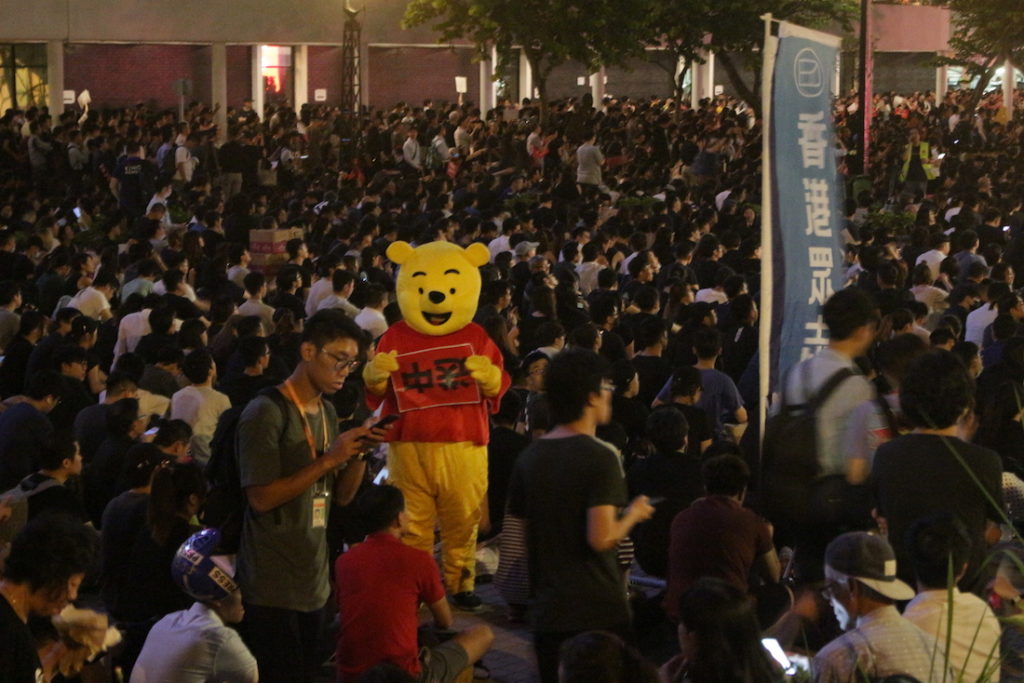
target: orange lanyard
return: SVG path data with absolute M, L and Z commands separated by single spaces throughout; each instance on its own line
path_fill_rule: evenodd
M 284 390 L 288 397 L 294 404 L 298 410 L 301 419 L 306 440 L 310 451 L 311 459 L 315 461 L 317 457 L 313 432 L 310 424 L 308 420 L 305 408 L 300 402 L 296 392 L 290 382 L 290 380 L 286 380 L 283 384 Z M 322 426 L 323 446 L 324 453 L 328 448 L 328 433 L 324 406 L 321 398 L 319 407 Z

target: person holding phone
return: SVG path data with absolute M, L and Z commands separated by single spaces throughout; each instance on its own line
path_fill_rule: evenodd
M 595 436 L 597 426 L 612 419 L 611 398 L 615 388 L 610 381 L 611 371 L 607 361 L 591 350 L 571 349 L 554 356 L 547 370 L 547 382 L 552 419 L 556 426 L 534 442 L 518 457 L 509 488 L 505 528 L 525 525 L 534 628 L 534 643 L 542 683 L 557 682 L 560 645 L 580 633 L 594 629 L 607 630 L 630 640 L 631 618 L 616 555 L 617 548 L 637 523 L 650 519 L 654 510 L 645 495 L 628 502 L 626 485 L 618 455 Z
M 358 327 L 338 309 L 318 312 L 306 322 L 299 349 L 300 360 L 293 373 L 277 388 L 280 398 L 262 394 L 253 399 L 243 411 L 238 424 L 238 455 L 241 484 L 248 501 L 238 556 L 238 580 L 246 600 L 246 617 L 240 631 L 258 663 L 262 679 L 311 681 L 320 662 L 315 651 L 323 607 L 329 596 L 326 526 L 332 500 L 342 506 L 351 501 L 364 477 L 365 463 L 358 456 L 386 435 L 385 428 L 360 427 L 338 434 L 338 418 L 332 403 L 322 398 L 340 390 L 364 350 L 364 335 Z

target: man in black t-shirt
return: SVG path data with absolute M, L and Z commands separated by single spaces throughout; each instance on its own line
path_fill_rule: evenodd
M 130 149 L 127 156 L 120 160 L 114 170 L 113 175 L 118 183 L 118 191 L 119 205 L 130 217 L 135 218 L 142 216 L 145 212 L 148 199 L 153 194 L 156 176 L 156 166 L 145 159 L 145 147 L 141 145 L 136 145 L 135 149 Z
M 28 509 L 28 520 L 44 514 L 62 513 L 83 524 L 88 521 L 88 516 L 78 495 L 65 486 L 68 479 L 74 476 L 80 476 L 83 468 L 83 460 L 77 444 L 70 435 L 65 433 L 58 436 L 40 452 L 40 470 L 24 478 L 17 487 L 27 499 Z
M 998 523 L 1003 517 L 1001 460 L 994 451 L 963 441 L 958 436 L 959 423 L 969 414 L 975 389 L 973 381 L 960 360 L 948 351 L 936 350 L 917 358 L 901 384 L 900 401 L 903 417 L 915 427 L 914 431 L 880 446 L 876 452 L 869 484 L 877 505 L 877 512 L 888 528 L 888 538 L 896 553 L 900 578 L 913 580 L 912 566 L 905 544 L 905 533 L 916 520 L 940 512 L 951 512 L 964 523 L 972 542 L 969 568 L 961 587 L 970 588 L 985 557 L 987 545 L 999 540 Z
M 553 358 L 547 372 L 552 419 L 557 426 L 530 445 L 515 464 L 508 496 L 508 514 L 525 522 L 535 647 L 542 683 L 554 683 L 558 678 L 558 654 L 561 643 L 579 632 L 602 628 L 628 636 L 630 616 L 621 573 L 616 560 L 616 549 L 636 523 L 649 519 L 654 510 L 643 495 L 627 504 L 627 492 L 619 456 L 594 436 L 597 426 L 610 421 L 613 386 L 608 382 L 609 366 L 600 356 L 590 350 L 570 349 Z

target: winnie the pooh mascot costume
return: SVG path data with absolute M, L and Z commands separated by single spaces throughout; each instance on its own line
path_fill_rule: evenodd
M 488 414 L 495 412 L 511 382 L 499 350 L 481 327 L 473 322 L 481 286 L 479 268 L 490 260 L 487 246 L 477 243 L 464 248 L 450 242 L 432 242 L 415 247 L 399 240 L 388 247 L 386 256 L 400 268 L 396 281 L 396 293 L 403 320 L 391 326 L 378 342 L 377 353 L 363 371 L 370 408 L 381 407 L 381 416 L 400 415 L 390 433 L 388 462 L 390 481 L 404 492 L 409 525 L 406 543 L 432 553 L 435 527 L 439 522 L 444 583 L 456 607 L 477 610 L 481 603 L 475 592 L 475 545 L 481 506 L 487 487 Z

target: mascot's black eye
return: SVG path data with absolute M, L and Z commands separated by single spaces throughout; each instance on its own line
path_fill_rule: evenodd
M 421 296 L 424 292 L 423 288 L 419 288 L 419 294 L 421 294 Z
M 450 294 L 454 295 L 456 293 L 456 289 L 455 288 L 451 288 L 450 290 Z

